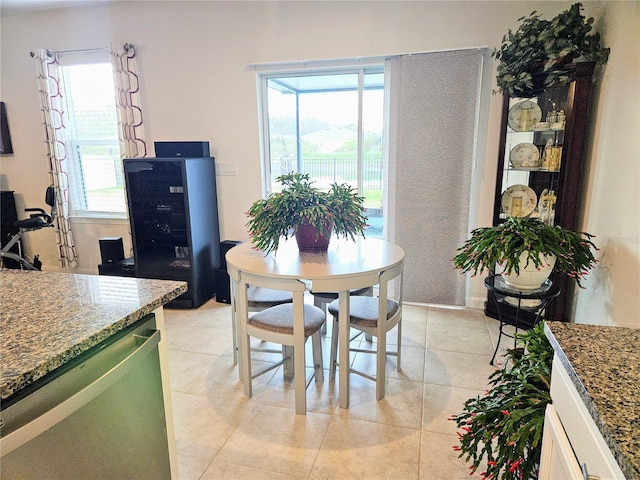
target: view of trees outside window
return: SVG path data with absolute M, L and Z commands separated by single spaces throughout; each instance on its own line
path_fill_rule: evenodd
M 118 138 L 117 115 L 115 103 L 115 91 L 111 64 L 107 62 L 62 66 L 62 77 L 66 107 L 65 114 L 65 131 L 67 154 L 71 161 L 70 178 L 71 204 L 74 214 L 86 214 L 90 212 L 105 213 L 122 213 L 126 212 L 121 156 Z
M 280 187 L 276 182 L 277 176 L 291 172 L 308 173 L 320 188 L 327 188 L 333 182 L 350 184 L 364 196 L 370 225 L 367 234 L 380 236 L 382 228 L 383 162 L 383 107 L 384 103 L 383 72 L 363 74 L 362 106 L 362 137 L 358 135 L 359 95 L 359 73 L 343 74 L 271 78 L 267 80 L 268 131 L 271 191 L 276 191 Z

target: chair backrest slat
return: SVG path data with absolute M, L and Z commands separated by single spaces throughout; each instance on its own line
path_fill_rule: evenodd
M 303 292 L 307 289 L 305 283 L 296 279 L 283 279 L 281 278 L 275 279 L 267 277 L 250 274 L 245 272 L 240 272 L 240 281 L 246 284 L 277 290 L 296 292 Z

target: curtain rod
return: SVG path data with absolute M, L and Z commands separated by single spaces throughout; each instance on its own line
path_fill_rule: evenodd
M 63 51 L 51 50 L 47 50 L 47 56 L 51 57 L 55 54 L 60 54 L 64 55 L 69 54 L 95 53 L 100 52 L 104 52 L 109 51 L 109 47 L 104 47 L 100 48 L 83 49 L 75 50 L 69 50 Z M 135 48 L 133 44 L 129 43 L 124 43 L 124 50 L 127 52 Z M 35 57 L 35 52 L 31 50 L 30 55 L 31 57 Z
M 455 48 L 443 50 L 419 51 L 397 54 L 393 54 L 373 56 L 363 56 L 348 58 L 318 59 L 285 61 L 277 62 L 251 63 L 247 63 L 247 69 L 259 71 L 275 69 L 281 69 L 311 67 L 320 68 L 324 66 L 334 66 L 361 64 L 365 65 L 370 64 L 382 63 L 388 59 L 401 56 L 407 56 L 431 53 L 440 53 L 475 50 L 485 50 L 487 46 L 475 46 L 477 47 Z

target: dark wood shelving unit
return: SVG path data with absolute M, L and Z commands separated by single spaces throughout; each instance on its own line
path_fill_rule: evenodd
M 503 99 L 501 131 L 496 179 L 493 219 L 493 225 L 499 225 L 505 218 L 502 208 L 502 195 L 509 186 L 517 184 L 524 184 L 533 189 L 538 198 L 545 189 L 553 190 L 556 196 L 554 224 L 571 230 L 576 230 L 585 147 L 592 80 L 595 63 L 577 63 L 573 80 L 566 85 L 546 89 L 515 98 L 505 95 Z M 548 140 L 562 148 L 559 170 L 544 170 L 518 169 L 509 164 L 509 156 L 511 149 L 520 142 L 529 142 L 534 144 L 542 155 Z M 509 111 L 515 104 L 525 100 L 531 100 L 538 104 L 542 112 L 542 120 L 547 119 L 553 109 L 564 112 L 564 127 L 534 128 L 524 131 L 516 131 L 509 127 L 508 120 Z M 554 284 L 560 287 L 561 293 L 546 310 L 544 318 L 556 321 L 568 321 L 567 304 L 568 292 L 573 286 L 567 275 L 554 272 L 551 277 Z M 498 313 L 494 304 L 488 297 L 485 307 L 485 315 L 498 319 Z M 515 319 L 515 308 L 505 307 L 502 311 L 503 319 Z M 526 314 L 519 320 L 526 325 L 531 326 L 535 316 Z

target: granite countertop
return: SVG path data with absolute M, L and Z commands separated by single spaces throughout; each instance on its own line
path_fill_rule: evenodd
M 640 478 L 640 329 L 608 326 L 603 326 L 547 321 L 545 325 L 545 332 L 556 354 L 568 373 L 579 394 L 624 474 L 628 478 Z
M 188 286 L 185 282 L 118 277 L 40 272 L 2 269 L 0 276 L 0 398 L 5 399 L 70 360 L 142 318 L 186 291 Z

